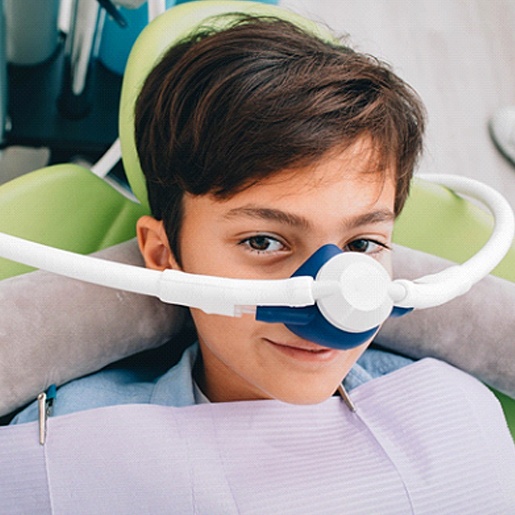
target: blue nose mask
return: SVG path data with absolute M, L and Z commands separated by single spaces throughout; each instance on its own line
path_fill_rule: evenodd
M 256 313 L 256 320 L 272 323 L 283 323 L 291 331 L 299 337 L 324 346 L 343 350 L 354 348 L 367 342 L 375 336 L 379 329 L 380 325 L 364 331 L 354 332 L 342 329 L 330 323 L 321 311 L 318 303 L 304 307 L 266 306 L 258 306 Z M 319 249 L 302 265 L 294 273 L 291 277 L 310 276 L 316 279 L 322 267 L 336 256 L 343 253 L 341 249 L 334 245 L 328 244 Z M 392 307 L 389 316 L 396 317 L 404 315 L 413 309 L 407 308 Z

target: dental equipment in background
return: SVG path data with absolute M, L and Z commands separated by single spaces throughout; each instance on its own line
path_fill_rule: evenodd
M 92 59 L 96 51 L 94 46 L 98 43 L 97 37 L 101 23 L 102 8 L 122 27 L 127 27 L 127 22 L 111 0 L 99 0 L 95 2 L 91 0 L 73 0 L 71 12 L 70 32 L 67 37 L 65 47 L 65 58 L 61 91 L 58 101 L 59 111 L 65 118 L 78 119 L 85 117 L 90 109 L 90 101 L 88 93 L 88 85 L 91 72 Z
M 158 271 L 112 262 L 57 249 L 0 233 L 0 256 L 64 276 L 114 288 L 158 297 L 164 302 L 201 309 L 206 313 L 230 316 L 239 316 L 246 313 L 255 314 L 257 320 L 273 323 L 283 323 L 293 332 L 301 337 L 329 347 L 344 349 L 355 347 L 371 339 L 389 316 L 399 316 L 412 310 L 439 306 L 465 293 L 477 282 L 492 271 L 508 251 L 512 243 L 515 230 L 515 220 L 511 207 L 501 194 L 480 182 L 459 176 L 430 174 L 419 176 L 482 202 L 494 216 L 494 228 L 488 241 L 474 256 L 461 265 L 455 265 L 441 272 L 410 281 L 402 279 L 392 280 L 383 266 L 369 256 L 353 252 L 344 252 L 334 245 L 325 245 L 316 251 L 290 278 L 269 280 L 228 278 L 191 274 L 175 270 Z

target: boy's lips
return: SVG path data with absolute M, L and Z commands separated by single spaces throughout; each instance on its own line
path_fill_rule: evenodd
M 302 361 L 321 362 L 325 362 L 330 361 L 336 357 L 339 353 L 336 349 L 325 347 L 312 343 L 303 341 L 301 342 L 277 342 L 266 338 L 265 341 L 273 346 L 278 351 L 288 356 Z

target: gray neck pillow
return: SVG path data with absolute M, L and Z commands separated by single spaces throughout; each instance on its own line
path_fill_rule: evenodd
M 0 281 L 0 415 L 8 414 L 32 400 L 51 384 L 61 385 L 73 379 L 96 371 L 113 362 L 141 351 L 158 347 L 178 336 L 187 318 L 187 309 L 161 303 L 158 299 L 104 288 L 54 275 L 43 270 Z M 515 398 L 515 318 L 513 314 L 515 303 L 515 284 L 493 277 L 487 277 L 465 295 L 439 308 L 417 311 L 399 319 L 390 319 L 384 325 L 376 339 L 376 343 L 413 358 L 432 356 L 446 361 L 474 375 L 487 384 Z M 448 267 L 448 261 L 396 245 L 394 252 L 394 275 L 412 279 Z M 95 254 L 106 259 L 144 266 L 135 239 Z

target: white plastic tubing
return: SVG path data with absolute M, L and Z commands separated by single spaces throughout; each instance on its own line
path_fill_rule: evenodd
M 199 308 L 206 312 L 230 316 L 238 316 L 248 307 L 257 305 L 301 307 L 314 304 L 313 287 L 314 279 L 306 276 L 277 280 L 232 279 L 194 274 L 173 270 L 159 271 L 78 254 L 40 244 L 2 233 L 0 233 L 0 256 L 30 266 L 68 277 L 103 286 L 157 297 L 168 303 Z
M 422 179 L 437 183 L 447 187 L 456 192 L 474 199 L 482 203 L 492 213 L 494 220 L 494 226 L 492 234 L 486 244 L 471 258 L 461 265 L 456 265 L 436 274 L 425 276 L 415 281 L 395 280 L 390 291 L 396 306 L 420 309 L 441 305 L 466 292 L 477 282 L 490 273 L 499 263 L 507 253 L 513 242 L 515 231 L 515 221 L 512 208 L 503 196 L 492 188 L 478 181 L 460 176 L 439 174 L 420 174 Z

